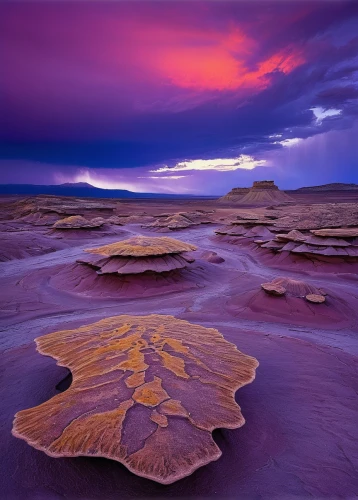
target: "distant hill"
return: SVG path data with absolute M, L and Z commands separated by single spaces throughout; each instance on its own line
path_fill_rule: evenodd
M 320 191 L 318 192 L 327 191 L 353 191 L 357 190 L 358 192 L 358 184 L 350 183 L 331 183 L 329 184 L 315 186 L 303 187 L 296 190 L 291 191 L 289 192 L 304 193 L 308 192 L 307 193 L 315 191 L 315 192 Z
M 135 198 L 159 198 L 163 199 L 172 198 L 188 198 L 193 196 L 187 195 L 164 194 L 152 193 L 137 193 L 126 190 L 108 189 L 103 189 L 95 187 L 87 183 L 79 182 L 81 183 L 68 183 L 57 185 L 43 185 L 21 184 L 0 184 L 0 194 L 13 195 L 47 195 L 68 196 L 81 197 L 104 198 L 123 198 L 128 199 Z

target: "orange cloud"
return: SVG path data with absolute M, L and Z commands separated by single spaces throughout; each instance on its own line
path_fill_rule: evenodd
M 158 73 L 164 79 L 181 88 L 213 91 L 234 90 L 242 88 L 262 89 L 269 85 L 270 79 L 268 75 L 276 70 L 286 74 L 305 62 L 303 55 L 296 49 L 285 50 L 277 53 L 265 60 L 258 63 L 256 70 L 248 69 L 248 60 L 253 58 L 258 44 L 237 29 L 233 30 L 227 33 L 209 32 L 200 33 L 184 32 L 180 38 L 177 33 L 167 38 L 167 43 L 157 47 L 149 56 L 148 60 L 152 70 Z

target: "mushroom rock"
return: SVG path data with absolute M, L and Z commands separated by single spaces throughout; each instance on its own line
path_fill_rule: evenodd
M 109 257 L 114 256 L 141 257 L 157 255 L 162 255 L 174 253 L 178 253 L 196 250 L 196 246 L 168 237 L 156 237 L 136 236 L 129 239 L 119 242 L 87 250 L 86 251 L 90 253 L 104 255 Z
M 325 302 L 325 296 L 318 294 L 309 294 L 305 297 L 308 302 L 309 302 L 317 304 L 320 304 Z
M 174 216 L 170 217 L 166 220 L 166 224 L 169 229 L 173 230 L 178 229 L 182 229 L 186 228 L 190 226 L 196 225 L 196 223 L 190 220 L 184 216 L 183 215 L 175 214 Z
M 252 187 L 247 194 L 238 201 L 239 205 L 249 204 L 247 205 L 261 204 L 268 204 L 288 202 L 292 202 L 294 200 L 284 192 L 279 190 L 277 186 L 274 183 L 274 181 L 255 181 Z
M 250 190 L 250 188 L 242 188 L 236 187 L 238 188 L 234 188 L 228 193 L 224 196 L 219 198 L 217 201 L 222 203 L 223 202 L 236 202 L 241 200 Z
M 102 218 L 98 218 L 90 220 L 85 219 L 83 216 L 77 215 L 75 216 L 71 216 L 60 220 L 56 222 L 53 226 L 54 229 L 88 229 L 101 227 L 104 223 L 104 220 Z
M 217 428 L 236 429 L 244 424 L 244 419 L 235 400 L 235 391 L 254 380 L 257 360 L 240 352 L 234 345 L 226 341 L 219 331 L 167 316 L 156 315 L 144 316 L 124 316 L 113 317 L 76 329 L 56 332 L 35 339 L 38 351 L 44 355 L 54 357 L 59 365 L 69 367 L 74 380 L 68 389 L 36 407 L 19 411 L 15 416 L 12 432 L 14 436 L 25 440 L 28 444 L 52 457 L 103 457 L 120 462 L 135 474 L 165 484 L 170 484 L 193 473 L 196 469 L 218 459 L 222 454 L 212 437 L 212 431 Z
M 136 214 L 137 215 L 123 216 L 118 215 L 118 219 L 123 225 L 132 224 L 144 224 L 144 223 L 148 224 L 154 221 L 154 217 L 148 215 L 144 215 Z
M 197 224 L 197 222 L 193 222 L 183 215 L 179 214 L 175 214 L 165 218 L 161 218 L 151 223 L 142 226 L 142 227 L 151 229 L 164 228 L 171 230 L 185 229 L 186 228 Z
M 267 294 L 275 296 L 282 296 L 286 293 L 286 289 L 282 286 L 278 284 L 272 283 L 264 283 L 260 285 L 262 286 L 261 287 Z
M 295 297 L 303 297 L 309 294 L 317 294 L 322 295 L 322 291 L 316 287 L 305 282 L 304 281 L 296 280 L 286 277 L 279 277 L 272 280 L 271 284 L 278 286 L 285 287 L 287 294 L 291 295 Z
M 161 273 L 184 268 L 190 263 L 195 261 L 192 256 L 187 256 L 186 252 L 197 250 L 195 246 L 167 237 L 149 237 L 137 236 L 126 240 L 96 248 L 88 249 L 84 251 L 94 255 L 77 260 L 78 263 L 87 264 L 97 269 L 97 274 L 110 274 L 114 273 L 122 275 L 129 274 L 139 274 L 147 272 Z

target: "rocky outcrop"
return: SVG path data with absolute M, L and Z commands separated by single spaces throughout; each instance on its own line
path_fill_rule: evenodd
M 220 202 L 232 202 L 241 205 L 272 205 L 290 202 L 293 202 L 292 198 L 282 191 L 280 191 L 273 181 L 265 181 L 254 181 L 252 188 L 235 188 L 228 194 L 218 200 Z
M 261 287 L 267 294 L 275 296 L 282 296 L 286 293 L 286 289 L 278 284 L 272 283 L 265 283 L 261 284 Z
M 182 269 L 186 267 L 194 261 L 193 257 L 185 255 L 188 252 L 196 250 L 196 246 L 167 237 L 146 237 L 138 236 L 120 242 L 96 248 L 84 250 L 91 255 L 77 259 L 77 263 L 86 264 L 96 269 L 97 274 L 116 274 L 123 275 L 148 273 L 146 272 L 158 273 L 169 272 L 178 269 Z
M 292 198 L 282 191 L 280 191 L 273 181 L 255 181 L 252 187 L 249 191 L 239 202 L 240 205 L 270 205 L 279 204 L 289 202 L 293 202 Z
M 133 473 L 164 484 L 173 483 L 221 456 L 221 451 L 211 436 L 215 428 L 235 429 L 244 425 L 244 419 L 235 400 L 235 391 L 254 380 L 257 360 L 242 353 L 216 330 L 189 323 L 171 316 L 152 315 L 148 316 L 116 316 L 72 330 L 59 331 L 36 339 L 37 349 L 42 355 L 54 357 L 59 365 L 68 367 L 74 380 L 68 389 L 36 407 L 20 411 L 15 416 L 12 432 L 14 436 L 26 440 L 28 444 L 52 457 L 103 457 L 121 462 Z
M 104 219 L 100 218 L 95 218 L 91 220 L 87 220 L 87 219 L 79 215 L 75 216 L 71 216 L 60 220 L 56 222 L 53 226 L 54 229 L 68 230 L 75 229 L 91 229 L 100 227 L 105 223 Z
M 256 209 L 256 214 L 241 213 L 227 225 L 217 229 L 215 233 L 228 242 L 236 244 L 253 242 L 260 247 L 276 253 L 288 253 L 326 262 L 338 261 L 358 261 L 358 203 L 342 203 L 340 204 L 289 206 L 284 208 L 276 207 L 274 211 L 268 210 Z
M 170 231 L 174 231 L 188 228 L 188 227 L 211 223 L 212 221 L 208 215 L 210 215 L 202 211 L 198 211 L 194 212 L 183 212 L 171 214 L 167 214 L 157 215 L 155 220 L 149 222 L 141 226 L 144 228 L 149 229 L 155 231 L 159 231 L 163 232 Z
M 242 188 L 236 187 L 238 188 L 234 188 L 228 193 L 224 196 L 218 199 L 218 202 L 224 203 L 227 202 L 236 202 L 242 199 L 250 190 L 250 188 Z

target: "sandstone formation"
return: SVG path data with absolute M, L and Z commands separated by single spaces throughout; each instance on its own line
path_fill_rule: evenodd
M 309 294 L 317 294 L 321 295 L 322 291 L 316 287 L 305 282 L 300 280 L 296 280 L 291 278 L 285 277 L 279 277 L 272 280 L 271 284 L 278 286 L 284 287 L 287 294 L 296 297 L 304 297 Z
M 170 230 L 174 230 L 183 229 L 187 228 L 187 227 L 195 225 L 194 223 L 184 216 L 179 214 L 175 214 L 164 218 L 159 218 L 153 222 L 142 226 L 142 227 L 152 229 L 166 228 Z
M 225 262 L 225 259 L 223 258 L 215 252 L 211 251 L 204 251 L 200 256 L 200 257 L 210 263 L 219 264 Z
M 109 200 L 86 199 L 76 198 L 71 198 L 63 196 L 52 196 L 40 195 L 18 200 L 12 203 L 11 210 L 15 218 L 20 218 L 27 222 L 39 222 L 43 219 L 48 218 L 58 218 L 67 216 L 88 214 L 91 218 L 100 215 L 113 213 L 117 205 Z
M 354 227 L 356 228 L 347 228 L 325 229 L 313 230 L 311 231 L 314 235 L 323 237 L 346 238 L 358 238 L 358 227 Z M 358 224 L 358 218 L 357 220 L 357 226 Z
M 236 202 L 241 200 L 250 190 L 250 188 L 242 188 L 236 187 L 238 188 L 234 188 L 228 193 L 224 196 L 218 199 L 218 202 L 224 203 L 227 202 Z
M 267 294 L 277 296 L 282 296 L 285 294 L 286 290 L 284 287 L 274 283 L 265 283 L 261 284 L 261 287 Z
M 54 229 L 91 229 L 101 227 L 105 221 L 101 218 L 97 218 L 90 220 L 88 220 L 82 216 L 79 215 L 75 216 L 71 216 L 60 220 L 56 222 L 53 226 Z
M 194 212 L 183 212 L 171 214 L 163 214 L 157 215 L 155 220 L 145 224 L 141 226 L 147 229 L 151 229 L 155 231 L 173 231 L 183 229 L 193 226 L 211 223 L 212 221 L 205 212 L 201 211 Z
M 65 391 L 38 406 L 17 412 L 13 425 L 13 435 L 53 457 L 103 457 L 121 462 L 133 473 L 164 484 L 169 484 L 191 474 L 194 470 L 220 457 L 221 452 L 212 437 L 212 430 L 220 427 L 234 429 L 244 425 L 244 419 L 234 397 L 237 390 L 254 379 L 257 360 L 242 353 L 216 330 L 188 323 L 170 316 L 151 315 L 147 316 L 116 316 L 73 330 L 60 331 L 35 339 L 38 351 L 57 360 L 57 364 L 70 368 L 73 378 L 72 385 Z
M 190 263 L 195 260 L 184 253 L 196 250 L 196 246 L 167 237 L 149 237 L 137 236 L 123 241 L 100 247 L 84 250 L 91 255 L 81 258 L 77 262 L 89 265 L 97 270 L 97 274 L 118 274 L 122 275 L 133 274 L 140 274 L 148 272 L 162 273 L 184 268 Z
M 239 205 L 268 205 L 286 203 L 294 200 L 284 192 L 279 190 L 273 181 L 254 181 L 252 188 L 234 188 L 230 193 L 219 199 L 219 202 L 233 202 Z
M 301 256 L 326 262 L 341 261 L 353 262 L 358 261 L 358 204 L 350 203 L 339 204 L 290 206 L 283 208 L 277 207 L 273 210 L 259 211 L 252 215 L 242 212 L 227 225 L 216 230 L 215 233 L 228 242 L 236 244 L 254 243 L 261 248 L 270 250 L 275 253 L 286 253 Z
M 305 297 L 307 301 L 312 303 L 319 304 L 324 303 L 326 299 L 325 300 L 325 296 L 317 294 L 309 294 Z
M 258 204 L 275 204 L 280 203 L 291 202 L 294 200 L 285 193 L 279 190 L 277 186 L 274 183 L 274 181 L 255 181 L 252 187 L 248 193 L 239 201 L 239 204 L 255 205 Z

